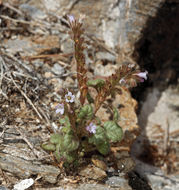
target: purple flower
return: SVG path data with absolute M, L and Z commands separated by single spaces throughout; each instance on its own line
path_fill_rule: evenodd
M 141 82 L 144 82 L 144 79 L 147 80 L 147 76 L 148 72 L 146 70 L 145 72 L 141 72 L 133 75 L 136 75 L 141 78 Z
M 58 104 L 56 107 L 56 114 L 60 113 L 62 116 L 64 113 L 64 104 L 62 103 L 63 104 Z
M 126 83 L 126 80 L 123 78 L 121 78 L 119 82 L 121 85 Z
M 67 103 L 70 103 L 68 102 L 73 103 L 75 99 L 75 95 L 71 94 L 73 93 L 68 91 L 68 94 L 65 95 L 65 99 Z
M 71 23 L 75 22 L 75 19 L 73 15 L 67 15 L 68 18 L 70 22 Z
M 87 131 L 94 134 L 96 133 L 96 130 L 97 126 L 93 123 L 91 122 L 86 128 Z

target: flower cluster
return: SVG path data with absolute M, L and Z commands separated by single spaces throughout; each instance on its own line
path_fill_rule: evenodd
M 65 94 L 64 98 L 65 96 L 65 102 L 68 103 L 73 103 L 75 100 L 75 96 L 76 95 L 72 94 L 73 93 L 69 91 L 67 92 L 69 93 Z M 63 115 L 65 110 L 64 107 L 64 103 L 62 103 L 58 104 L 55 108 L 56 110 L 56 114 L 61 113 L 59 114 Z
M 137 69 L 135 65 L 128 64 L 123 64 L 116 72 L 116 73 L 106 78 L 102 77 L 97 79 L 88 79 L 87 74 L 86 76 L 87 71 L 85 67 L 85 57 L 83 53 L 85 48 L 84 31 L 82 27 L 82 19 L 76 19 L 71 14 L 68 17 L 69 24 L 71 31 L 71 37 L 74 42 L 74 56 L 76 60 L 77 67 L 77 74 L 78 86 L 80 94 L 78 102 L 78 96 L 75 96 L 73 92 L 66 90 L 61 90 L 62 98 L 60 103 L 56 107 L 56 114 L 60 114 L 59 121 L 60 130 L 57 132 L 51 135 L 49 142 L 42 144 L 42 147 L 46 150 L 53 152 L 54 155 L 58 162 L 63 162 L 65 166 L 66 166 L 79 160 L 81 153 L 89 153 L 90 150 L 96 150 L 103 155 L 107 155 L 110 151 L 110 144 L 121 141 L 123 137 L 123 131 L 118 122 L 119 118 L 118 109 L 114 107 L 111 109 L 112 113 L 110 119 L 108 117 L 104 123 L 97 117 L 96 113 L 109 95 L 114 95 L 118 85 L 128 87 L 133 87 L 137 85 L 137 82 L 144 82 L 147 78 L 148 71 L 142 72 Z M 91 93 L 90 89 L 92 89 L 96 91 L 96 93 Z
M 132 74 L 134 76 L 138 78 L 136 79 L 140 82 L 144 82 L 144 79 L 147 80 L 147 76 L 148 72 L 146 71 L 144 72 L 139 72 Z M 121 86 L 122 85 L 125 86 L 125 83 L 126 85 L 129 78 L 128 76 L 125 76 L 121 78 L 119 82 Z
M 93 123 L 91 122 L 86 128 L 86 130 L 90 133 L 91 133 L 95 134 L 96 132 L 96 130 L 97 126 Z
M 64 104 L 62 103 L 63 104 L 58 104 L 56 107 L 56 114 L 60 113 L 62 116 L 64 113 Z
M 67 103 L 73 103 L 75 99 L 75 95 L 71 94 L 73 93 L 68 91 L 68 94 L 65 95 L 65 99 Z
M 69 22 L 71 23 L 75 22 L 75 19 L 73 15 L 68 15 Z

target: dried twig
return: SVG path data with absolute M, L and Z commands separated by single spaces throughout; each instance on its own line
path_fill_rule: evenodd
M 16 23 L 20 23 L 32 26 L 33 28 L 33 26 L 37 26 L 38 27 L 42 29 L 40 30 L 46 30 L 47 32 L 47 29 L 46 28 L 51 28 L 49 27 L 51 26 L 48 27 L 43 23 L 40 23 L 40 21 L 36 22 L 38 21 L 30 21 L 32 22 L 28 21 L 15 19 L 5 15 L 0 15 L 0 18 L 7 20 L 11 20 L 9 21 Z M 35 31 L 31 29 L 30 32 L 34 34 L 37 33 L 39 32 L 35 32 Z M 44 25 L 45 25 L 47 27 L 45 28 Z
M 168 149 L 170 145 L 168 144 L 170 143 L 169 138 L 169 126 L 170 128 L 168 119 L 167 117 L 166 122 L 166 127 L 164 135 L 164 141 L 163 145 L 164 143 L 163 149 L 164 155 L 167 155 L 168 153 Z
M 13 62 L 12 62 L 17 68 L 18 70 L 20 65 L 20 68 L 26 69 L 24 70 L 27 71 L 27 72 L 30 73 L 32 72 L 30 68 L 26 65 L 21 63 L 22 62 L 18 60 L 15 56 L 11 54 L 6 52 L 5 54 L 7 58 L 11 59 Z M 17 64 L 19 65 L 16 65 Z
M 21 73 L 14 71 L 12 73 L 14 76 L 19 75 L 17 76 L 22 76 L 28 78 L 30 78 L 34 80 L 39 80 L 35 77 L 33 77 L 29 75 Z
M 3 130 L 0 134 L 0 138 L 2 138 L 2 136 L 3 136 L 6 129 L 6 126 L 7 120 L 4 120 L 0 125 L 1 128 L 2 126 Z
M 24 28 L 20 27 L 3 27 L 5 28 L 0 28 L 0 31 L 11 31 L 9 30 L 15 31 L 19 31 L 20 29 L 20 31 Z
M 41 113 L 44 117 L 46 121 L 46 125 L 48 130 L 51 132 L 53 132 L 50 121 L 47 116 L 43 110 L 43 108 L 42 110 L 39 106 L 38 109 L 39 109 Z
M 7 95 L 3 92 L 1 88 L 2 82 L 4 76 L 4 72 L 3 65 L 5 64 L 3 59 L 2 58 L 1 56 L 0 59 L 0 66 L 1 70 L 0 77 L 0 94 L 2 94 L 5 98 L 7 101 L 8 99 Z
M 101 41 L 101 40 L 94 36 L 90 34 L 87 34 L 87 37 L 94 42 L 96 43 L 94 44 L 102 48 L 108 52 L 114 55 L 115 56 L 117 56 L 117 53 L 105 44 L 103 44 L 105 43 Z
M 28 21 L 27 21 L 15 19 L 5 15 L 0 15 L 0 18 L 7 20 L 9 20 L 16 23 L 21 23 L 31 25 L 29 24 L 34 25 L 36 24 Z
M 3 6 L 12 10 L 18 14 L 22 16 L 23 14 L 20 10 L 14 7 L 8 3 L 3 3 Z
M 3 66 L 3 62 L 2 64 L 3 60 L 0 56 L 0 66 L 1 70 L 0 77 L 0 88 L 1 88 L 3 76 L 3 71 L 4 73 Z
M 33 146 L 29 141 L 25 135 L 21 130 L 19 130 L 17 126 L 14 126 L 17 131 L 18 131 L 21 136 L 21 140 L 22 138 L 27 144 L 30 148 L 36 157 L 38 158 L 42 157 L 40 155 L 40 152 L 36 150 Z
M 166 174 L 168 174 L 170 166 L 170 158 L 168 156 L 170 153 L 170 146 L 169 131 L 169 126 L 170 128 L 169 123 L 168 118 L 166 119 L 166 123 L 164 137 L 163 142 L 164 140 L 163 145 L 163 155 L 165 159 L 164 161 L 165 161 L 163 165 L 163 169 L 165 170 Z
M 6 185 L 8 184 L 7 179 L 7 175 L 6 177 L 2 169 L 0 168 L 2 175 Z
M 40 119 L 44 119 L 43 118 L 40 113 L 39 113 L 37 109 L 32 102 L 27 96 L 19 87 L 14 80 L 11 74 L 10 77 L 13 83 L 20 92 L 25 98 L 27 101 L 32 107 L 39 117 Z
M 69 54 L 48 54 L 42 55 L 44 54 L 39 55 L 29 56 L 24 57 L 24 59 L 32 60 L 39 59 L 53 59 L 67 62 L 68 61 L 66 57 L 72 55 L 71 53 Z M 67 65 L 66 63 L 65 65 Z

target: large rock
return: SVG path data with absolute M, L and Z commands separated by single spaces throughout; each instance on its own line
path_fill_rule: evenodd
M 48 12 L 52 12 L 61 17 L 67 14 L 73 14 L 79 17 L 80 13 L 86 15 L 85 22 L 89 34 L 93 34 L 102 40 L 104 40 L 106 45 L 111 48 L 118 46 L 119 48 L 128 52 L 132 50 L 135 43 L 140 38 L 142 29 L 143 29 L 148 18 L 155 16 L 156 13 L 161 3 L 165 2 L 165 0 L 119 0 L 108 0 L 104 1 L 88 0 L 84 1 L 68 0 L 45 0 L 40 3 L 34 0 L 30 0 L 30 5 L 36 6 L 41 9 L 43 4 Z
M 147 96 L 145 101 L 142 106 L 139 116 L 139 124 L 142 129 L 141 135 L 137 139 L 132 148 L 132 154 L 146 162 L 152 165 L 143 164 L 145 163 L 137 161 L 136 170 L 142 175 L 146 177 L 154 190 L 162 189 L 178 189 L 178 182 L 175 176 L 178 176 L 177 172 L 179 169 L 179 153 L 179 145 L 178 147 L 179 135 L 178 137 L 179 132 L 178 128 L 179 124 L 179 116 L 178 112 L 179 104 L 179 91 L 176 86 L 172 87 L 169 87 L 163 91 L 161 91 L 157 88 L 150 89 Z M 154 168 L 153 165 L 161 167 Z M 170 174 L 165 177 L 167 172 Z
M 37 163 L 33 164 L 33 162 L 27 161 L 23 159 L 6 154 L 2 153 L 0 153 L 0 166 L 2 170 L 7 171 L 21 178 L 27 178 L 31 176 L 32 175 L 41 175 L 42 177 L 45 181 L 53 184 L 57 182 L 57 178 L 60 173 L 60 169 L 59 169 L 56 167 L 48 165 L 42 165 L 41 163 Z
M 113 0 L 99 1 L 92 0 L 88 1 L 80 1 L 74 5 L 72 11 L 75 15 L 79 15 L 79 13 L 87 15 L 85 22 L 88 26 L 89 30 L 89 33 L 94 33 L 100 38 L 105 41 L 106 45 L 111 48 L 119 45 L 120 49 L 128 48 L 129 49 L 124 51 L 130 51 L 133 47 L 135 43 L 140 37 L 141 32 L 145 25 L 147 19 L 155 15 L 160 5 L 165 0 L 157 0 L 159 1 L 153 0 L 123 0 L 119 1 L 117 0 Z M 90 11 L 89 9 L 90 6 Z

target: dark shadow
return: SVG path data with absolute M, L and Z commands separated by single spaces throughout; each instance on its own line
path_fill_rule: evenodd
M 142 95 L 143 97 L 144 88 L 151 87 L 158 83 L 162 84 L 164 89 L 169 84 L 175 84 L 179 75 L 179 15 L 179 4 L 175 0 L 172 4 L 167 0 L 166 1 L 158 11 L 155 17 L 149 17 L 145 27 L 142 32 L 142 35 L 140 39 L 135 45 L 135 50 L 133 56 L 136 61 L 142 69 L 146 69 L 149 73 L 149 80 L 141 85 L 140 88 L 136 88 L 132 91 L 133 97 L 137 99 L 137 100 L 141 100 Z
M 178 112 L 179 115 L 179 106 L 169 105 L 172 109 Z
M 177 82 L 177 74 L 179 74 L 179 16 L 179 3 L 169 3 L 167 0 L 161 7 L 158 11 L 157 15 L 153 18 L 149 18 L 147 22 L 146 27 L 143 29 L 142 36 L 139 41 L 135 45 L 135 49 L 134 56 L 137 62 L 140 66 L 148 71 L 151 76 L 152 83 L 159 82 L 157 81 L 162 81 L 166 83 L 173 83 Z
M 150 17 L 147 22 L 145 27 L 142 32 L 142 35 L 139 41 L 135 45 L 135 50 L 133 55 L 135 60 L 139 64 L 142 69 L 146 69 L 149 73 L 149 77 L 148 81 L 135 88 L 132 92 L 133 97 L 138 100 L 139 104 L 139 108 L 138 113 L 141 113 L 141 109 L 142 101 L 144 101 L 148 92 L 147 88 L 148 89 L 157 88 L 159 92 L 158 97 L 159 100 L 162 91 L 166 89 L 169 85 L 176 84 L 179 77 L 179 2 L 175 1 L 166 1 L 161 6 L 158 11 L 155 17 Z M 150 156 L 157 155 L 156 151 L 158 151 L 152 147 L 151 148 L 150 142 L 145 140 L 144 150 L 138 157 L 138 158 L 149 164 L 155 165 L 155 158 Z M 146 120 L 141 123 L 139 121 L 139 125 L 143 127 L 143 136 L 145 136 L 145 128 L 147 120 L 147 116 L 154 111 L 156 105 L 158 101 L 157 99 L 148 111 L 148 115 L 145 114 Z M 132 151 L 135 151 L 136 143 L 140 140 L 140 136 L 135 143 Z
M 130 186 L 131 186 L 133 190 L 152 190 L 150 186 L 149 186 L 147 181 L 145 181 L 147 180 L 143 178 L 137 173 L 138 172 L 132 171 L 128 173 L 128 180 L 129 178 L 128 182 Z

